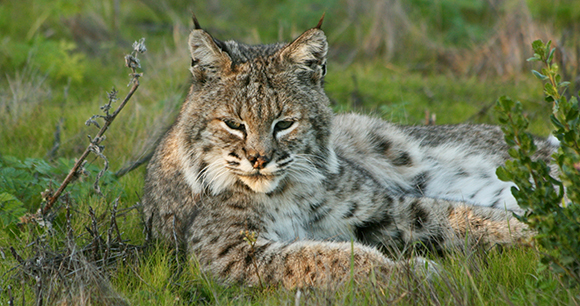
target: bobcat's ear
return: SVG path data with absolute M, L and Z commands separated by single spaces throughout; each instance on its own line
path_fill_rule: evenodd
M 314 70 L 319 70 L 323 76 L 326 72 L 326 57 L 328 49 L 328 45 L 325 34 L 318 26 L 307 31 L 290 43 L 281 49 L 279 55 L 282 61 L 289 62 L 293 64 L 297 64 L 301 66 L 305 66 Z
M 190 70 L 196 80 L 203 82 L 211 78 L 218 77 L 222 74 L 230 70 L 232 61 L 225 49 L 225 44 L 215 39 L 203 29 L 199 29 L 196 27 L 189 36 L 189 47 L 192 59 L 192 64 Z

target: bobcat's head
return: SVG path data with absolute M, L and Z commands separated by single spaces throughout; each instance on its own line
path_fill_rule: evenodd
M 316 184 L 322 180 L 327 172 L 332 170 L 337 161 L 329 145 L 330 124 L 332 115 L 327 97 L 323 89 L 323 81 L 326 70 L 327 41 L 323 32 L 318 26 L 305 32 L 291 43 L 251 46 L 232 41 L 223 42 L 215 39 L 197 26 L 190 35 L 189 43 L 192 59 L 193 82 L 188 98 L 181 111 L 175 127 L 181 131 L 180 149 L 184 157 L 183 166 L 189 184 L 194 188 L 207 188 L 214 194 L 233 188 L 248 188 L 259 193 L 269 193 L 290 183 Z

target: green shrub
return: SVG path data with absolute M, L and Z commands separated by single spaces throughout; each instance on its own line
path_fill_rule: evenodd
M 28 212 L 33 213 L 39 206 L 43 199 L 41 195 L 45 190 L 58 187 L 74 163 L 74 160 L 61 158 L 53 165 L 42 159 L 36 158 L 29 158 L 22 160 L 9 156 L 0 156 L 0 229 L 6 230 L 11 228 Z M 74 201 L 78 202 L 85 201 L 93 192 L 93 179 L 100 170 L 97 165 L 89 164 L 84 169 L 84 174 L 90 174 L 88 179 L 81 174 L 76 184 L 72 184 L 67 190 Z M 109 195 L 117 195 L 122 192 L 118 184 L 113 184 L 116 180 L 111 172 L 107 171 L 100 181 L 101 185 L 106 187 Z
M 65 83 L 70 79 L 73 82 L 78 83 L 82 82 L 86 74 L 86 57 L 84 53 L 74 52 L 77 45 L 73 42 L 62 39 L 58 41 L 46 39 L 42 37 L 38 37 L 30 42 L 8 41 L 0 45 L 0 66 L 6 70 L 11 71 L 16 71 L 22 69 L 26 64 L 31 68 L 35 68 L 49 76 L 51 80 L 61 81 Z
M 540 72 L 533 70 L 533 74 L 544 82 L 545 101 L 552 105 L 552 113 L 550 118 L 554 128 L 553 134 L 560 142 L 560 148 L 553 154 L 554 162 L 559 167 L 559 176 L 555 178 L 550 176 L 551 168 L 543 161 L 530 158 L 536 150 L 532 135 L 526 131 L 529 123 L 522 111 L 522 104 L 504 96 L 497 101 L 496 108 L 507 144 L 511 147 L 509 154 L 513 159 L 497 170 L 498 177 L 505 181 L 513 181 L 518 187 L 512 187 L 512 192 L 521 207 L 527 210 L 525 214 L 517 217 L 536 232 L 534 239 L 542 256 L 541 262 L 544 268 L 548 266 L 562 277 L 567 284 L 580 284 L 580 112 L 578 102 L 574 96 L 568 100 L 564 94 L 569 83 L 562 81 L 558 71 L 558 66 L 552 63 L 555 49 L 550 49 L 550 41 L 546 44 L 539 40 L 532 43 L 535 54 L 529 61 L 541 61 L 545 67 Z

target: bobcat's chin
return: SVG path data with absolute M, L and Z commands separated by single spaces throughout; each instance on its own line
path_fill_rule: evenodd
M 255 192 L 260 193 L 268 193 L 274 191 L 279 184 L 279 183 L 282 178 L 281 176 L 263 175 L 257 174 L 259 175 L 243 176 L 239 176 L 239 179 L 251 189 Z

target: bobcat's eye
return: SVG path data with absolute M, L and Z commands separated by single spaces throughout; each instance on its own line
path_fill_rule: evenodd
M 229 128 L 242 131 L 246 129 L 245 128 L 244 124 L 230 120 L 224 120 L 224 122 Z
M 275 130 L 280 131 L 280 130 L 284 130 L 290 128 L 293 124 L 295 122 L 291 121 L 278 121 L 275 126 Z

